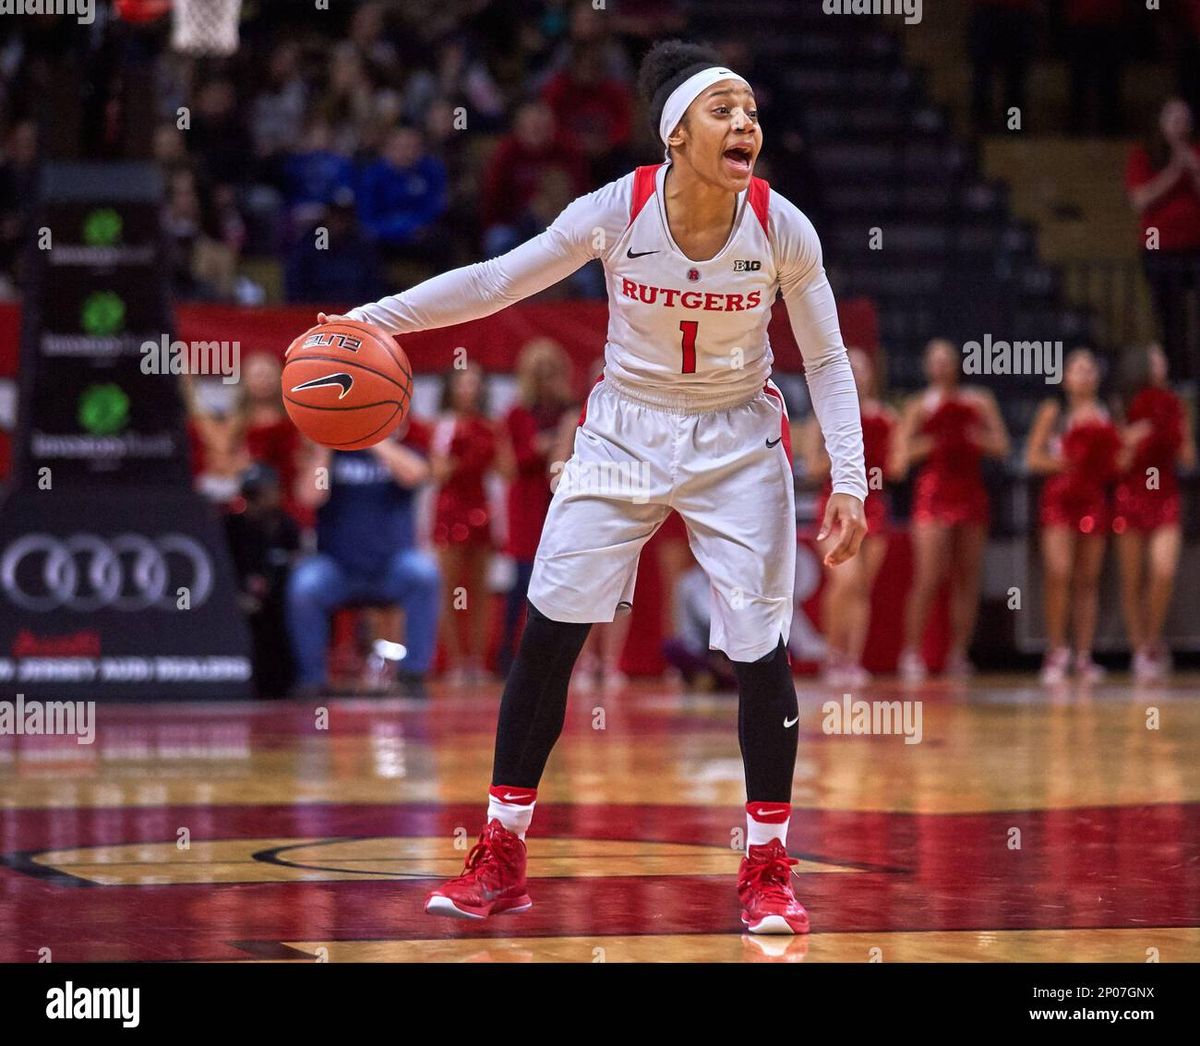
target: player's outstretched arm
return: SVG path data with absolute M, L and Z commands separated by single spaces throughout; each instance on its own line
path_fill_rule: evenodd
M 371 323 L 395 335 L 443 327 L 487 316 L 555 284 L 600 254 L 604 238 L 596 236 L 596 230 L 603 227 L 604 211 L 612 195 L 609 186 L 573 201 L 545 231 L 501 256 L 435 276 L 403 292 L 351 310 L 345 318 Z

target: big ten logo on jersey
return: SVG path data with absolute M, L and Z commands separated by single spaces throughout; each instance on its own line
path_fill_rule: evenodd
M 757 271 L 761 270 L 762 263 L 760 260 L 738 259 L 734 259 L 733 268 L 735 272 L 748 271 Z
M 337 332 L 316 332 L 307 337 L 303 343 L 301 348 L 336 346 L 356 353 L 362 345 L 362 339 L 345 333 Z

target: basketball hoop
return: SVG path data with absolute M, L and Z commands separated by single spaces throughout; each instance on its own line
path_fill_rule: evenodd
M 197 57 L 231 55 L 237 51 L 239 44 L 238 24 L 241 11 L 241 0 L 174 0 L 172 11 L 172 27 L 171 46 L 176 52 Z

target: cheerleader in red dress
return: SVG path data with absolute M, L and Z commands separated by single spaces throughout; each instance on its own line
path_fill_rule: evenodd
M 508 553 L 516 564 L 516 579 L 506 598 L 504 625 L 499 654 L 501 672 L 506 675 L 514 654 L 534 560 L 552 495 L 550 484 L 550 463 L 563 419 L 571 412 L 571 362 L 559 343 L 547 338 L 537 338 L 524 345 L 517 362 L 518 399 L 504 420 L 501 462 L 503 475 L 510 481 L 507 493 L 508 529 Z
M 1162 680 L 1170 670 L 1170 654 L 1161 638 L 1169 609 L 1182 546 L 1180 502 L 1176 467 L 1194 468 L 1196 451 L 1189 418 L 1179 397 L 1169 390 L 1167 355 L 1156 345 L 1133 351 L 1126 359 L 1128 384 L 1134 391 L 1125 412 L 1125 464 L 1115 490 L 1113 528 L 1115 534 L 1126 629 L 1133 652 L 1134 679 L 1145 682 Z
M 886 554 L 890 506 L 884 483 L 893 431 L 897 422 L 895 412 L 878 400 L 875 365 L 870 355 L 858 348 L 848 348 L 848 355 L 859 393 L 868 494 L 863 506 L 868 530 L 857 557 L 835 566 L 825 564 L 826 582 L 822 596 L 822 615 L 827 651 L 823 680 L 831 686 L 862 686 L 872 679 L 861 663 L 869 625 L 871 591 Z M 815 418 L 810 418 L 804 425 L 801 435 L 807 474 L 814 479 L 825 479 L 815 518 L 822 521 L 831 489 L 829 459 Z M 832 535 L 820 547 L 824 555 L 836 542 Z
M 1075 651 L 1074 669 L 1079 680 L 1091 683 L 1103 678 L 1104 671 L 1091 657 L 1099 604 L 1099 581 L 1111 517 L 1108 488 L 1117 475 L 1121 449 L 1121 435 L 1098 397 L 1100 370 L 1093 354 L 1088 349 L 1076 349 L 1067 356 L 1063 377 L 1066 406 L 1053 399 L 1043 402 L 1036 415 L 1027 445 L 1026 464 L 1031 472 L 1045 476 L 1040 499 L 1039 520 L 1044 576 L 1044 594 L 1048 648 L 1041 675 L 1044 684 L 1062 683 L 1073 665 L 1066 638 L 1068 618 L 1072 620 Z
M 438 553 L 445 593 L 440 634 L 447 650 L 452 686 L 482 682 L 489 600 L 486 578 L 492 551 L 491 518 L 484 481 L 496 458 L 496 438 L 492 424 L 485 415 L 483 371 L 472 363 L 465 368 L 450 371 L 444 379 L 441 414 L 431 438 L 431 473 L 437 487 L 432 538 Z M 459 627 L 465 623 L 466 643 Z
M 298 461 L 301 452 L 299 432 L 286 413 L 281 396 L 281 364 L 277 356 L 258 351 L 246 357 L 242 366 L 243 391 L 240 406 L 247 448 L 252 458 L 275 469 L 280 479 L 283 508 L 304 525 L 313 525 L 314 516 L 300 507 L 294 496 Z
M 905 609 L 904 646 L 899 659 L 899 673 L 906 682 L 922 681 L 928 671 L 919 650 L 934 598 L 948 572 L 950 585 L 950 648 L 944 670 L 949 677 L 967 677 L 973 670 L 966 653 L 975 627 L 990 508 L 982 472 L 983 457 L 1004 458 L 1009 452 L 1009 435 L 993 396 L 985 390 L 959 387 L 963 358 L 953 342 L 939 338 L 928 342 L 924 360 L 928 388 L 909 399 L 898 427 L 891 455 L 893 477 L 901 479 L 915 466 L 919 466 L 914 482 L 911 530 L 914 560 L 914 576 Z

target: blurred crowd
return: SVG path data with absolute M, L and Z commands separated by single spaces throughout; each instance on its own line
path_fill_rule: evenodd
M 106 46 L 150 55 L 147 76 L 156 91 L 151 151 L 168 180 L 163 219 L 172 245 L 174 290 L 181 298 L 254 302 L 265 300 L 355 302 L 374 297 L 399 263 L 414 277 L 502 252 L 545 227 L 569 201 L 628 170 L 635 145 L 649 132 L 635 119 L 632 58 L 655 37 L 680 32 L 684 25 L 676 0 L 655 0 L 610 11 L 567 0 L 514 0 L 501 4 L 472 0 L 371 0 L 292 20 L 291 6 L 276 1 L 245 6 L 241 48 L 233 57 L 183 63 L 165 47 L 166 20 L 134 27 L 111 22 Z M 54 41 L 36 33 L 14 36 L 0 53 L 0 184 L 17 190 L 33 169 L 38 88 L 56 75 Z M 21 191 L 5 195 L 0 220 L 0 267 L 13 278 Z M 567 291 L 578 295 L 603 293 L 594 273 L 584 273 Z M 270 266 L 245 266 L 246 258 L 269 260 Z

